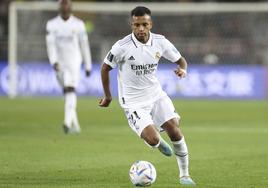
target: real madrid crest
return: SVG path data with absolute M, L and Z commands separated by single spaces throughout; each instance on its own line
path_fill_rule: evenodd
M 161 57 L 160 53 L 158 52 L 156 52 L 155 58 L 158 59 L 162 58 Z

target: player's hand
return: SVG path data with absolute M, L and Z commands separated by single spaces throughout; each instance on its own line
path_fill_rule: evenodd
M 187 71 L 186 70 L 179 67 L 174 71 L 177 76 L 181 78 L 185 78 L 187 74 Z
M 54 63 L 53 65 L 53 69 L 57 72 L 59 72 L 60 68 L 59 64 L 58 63 Z
M 86 77 L 89 77 L 91 75 L 91 71 L 90 70 L 86 70 L 85 73 Z
M 100 107 L 108 107 L 112 100 L 112 98 L 108 98 L 104 97 L 105 98 L 100 99 L 99 104 Z

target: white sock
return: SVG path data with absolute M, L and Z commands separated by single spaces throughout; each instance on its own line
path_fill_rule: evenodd
M 174 152 L 176 156 L 177 161 L 179 169 L 180 177 L 187 176 L 189 176 L 189 172 L 188 167 L 189 166 L 188 151 L 186 143 L 184 137 L 182 139 L 178 141 L 172 142 L 174 147 Z
M 68 127 L 70 128 L 73 120 L 75 107 L 76 107 L 76 96 L 74 92 L 69 92 L 65 94 L 65 109 L 64 124 Z
M 73 123 L 73 125 L 75 129 L 76 130 L 80 131 L 80 127 L 77 115 L 76 109 L 74 109 Z

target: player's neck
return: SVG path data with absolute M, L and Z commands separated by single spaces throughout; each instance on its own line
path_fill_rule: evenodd
M 69 19 L 71 15 L 69 14 L 62 14 L 60 15 L 62 19 L 66 21 L 67 20 Z
M 135 38 L 141 43 L 145 44 L 149 41 L 150 35 L 150 33 L 147 37 L 146 35 L 143 39 L 139 39 L 135 34 Z
M 144 40 L 139 40 L 138 38 L 138 41 L 144 44 L 146 44 L 148 42 L 149 38 L 148 36 L 147 38 L 142 39 Z

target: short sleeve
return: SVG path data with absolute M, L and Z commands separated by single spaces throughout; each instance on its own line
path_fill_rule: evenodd
M 121 47 L 118 43 L 119 42 L 115 43 L 110 51 L 109 51 L 104 60 L 104 64 L 105 63 L 109 65 L 113 68 L 116 68 L 117 65 L 120 61 L 121 63 L 123 50 Z
M 87 33 L 85 25 L 83 21 L 80 21 L 80 25 L 79 29 L 80 27 L 79 32 L 79 37 L 83 39 L 84 38 L 88 39 L 87 38 Z
M 177 61 L 181 58 L 181 54 L 180 53 L 176 48 L 169 40 L 165 39 L 164 38 L 163 45 L 164 49 L 163 54 L 162 56 L 172 62 L 176 62 Z
M 46 34 L 48 35 L 52 33 L 52 30 L 51 23 L 49 20 L 46 25 Z
M 47 31 L 46 38 L 46 43 L 48 56 L 50 64 L 52 65 L 57 62 L 58 62 L 58 58 L 56 44 L 55 29 L 53 23 L 50 21 L 48 21 L 46 27 L 46 33 Z

